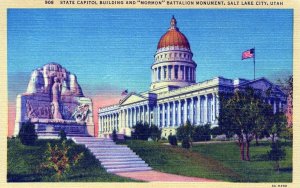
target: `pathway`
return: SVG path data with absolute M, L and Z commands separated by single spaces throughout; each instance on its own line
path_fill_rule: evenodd
M 217 182 L 217 180 L 202 178 L 193 177 L 189 177 L 178 175 L 165 173 L 152 170 L 148 171 L 132 172 L 123 172 L 115 173 L 116 175 L 133 179 L 138 180 L 140 180 L 148 182 Z

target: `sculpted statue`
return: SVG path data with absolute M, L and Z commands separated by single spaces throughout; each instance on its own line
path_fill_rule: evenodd
M 74 117 L 76 121 L 85 121 L 89 113 L 89 105 L 87 104 L 83 104 L 79 106 L 78 106 L 74 113 L 73 113 L 72 117 Z
M 54 79 L 54 83 L 52 87 L 52 101 L 51 110 L 53 115 L 53 119 L 62 119 L 62 116 L 60 112 L 60 104 L 61 88 L 61 83 L 60 83 L 58 78 L 56 76 Z

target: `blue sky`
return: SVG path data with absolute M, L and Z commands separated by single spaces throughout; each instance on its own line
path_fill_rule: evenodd
M 270 10 L 221 9 L 217 10 L 211 9 L 195 9 L 191 10 L 181 9 L 62 9 L 8 9 L 8 80 L 9 100 L 14 101 L 17 94 L 25 92 L 30 77 L 31 71 L 49 62 L 57 62 L 71 72 L 76 74 L 86 96 L 101 95 L 120 95 L 121 91 L 125 89 L 139 92 L 148 90 L 151 80 L 150 66 L 153 62 L 157 44 L 161 36 L 167 31 L 172 14 L 177 20 L 177 25 L 189 40 L 194 56 L 194 60 L 197 64 L 197 82 L 212 78 L 216 76 L 222 76 L 228 78 L 240 78 L 253 79 L 253 59 L 241 60 L 241 53 L 246 50 L 255 46 L 256 50 L 256 77 L 266 77 L 273 81 L 277 78 L 292 73 L 293 38 L 293 10 Z

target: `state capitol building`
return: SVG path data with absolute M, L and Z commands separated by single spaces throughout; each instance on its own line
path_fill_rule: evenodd
M 112 133 L 115 128 L 119 134 L 131 135 L 132 128 L 138 121 L 146 122 L 150 125 L 157 125 L 162 131 L 162 137 L 166 137 L 170 134 L 175 135 L 177 127 L 185 124 L 188 120 L 193 124 L 199 126 L 209 124 L 213 127 L 218 126 L 218 119 L 220 106 L 219 103 L 219 92 L 234 92 L 234 90 L 250 86 L 255 89 L 265 91 L 271 88 L 272 94 L 266 101 L 273 106 L 274 113 L 283 110 L 286 105 L 286 95 L 274 84 L 264 78 L 249 80 L 239 78 L 235 79 L 228 79 L 221 77 L 217 77 L 201 82 L 196 83 L 196 73 L 197 63 L 193 61 L 193 54 L 188 40 L 184 34 L 179 31 L 176 20 L 173 15 L 170 23 L 170 27 L 166 33 L 161 37 L 158 43 L 154 61 L 151 67 L 152 82 L 149 91 L 141 93 L 130 93 L 117 104 L 105 107 L 99 109 L 99 136 L 106 136 Z

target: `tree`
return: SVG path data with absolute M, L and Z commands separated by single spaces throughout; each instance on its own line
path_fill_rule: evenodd
M 265 103 L 262 99 L 262 96 L 260 92 L 249 87 L 242 90 L 235 90 L 234 94 L 226 93 L 220 93 L 220 102 L 221 104 L 219 120 L 220 131 L 228 137 L 235 135 L 238 137 L 238 142 L 240 150 L 240 154 L 241 160 L 250 160 L 250 143 L 252 140 L 255 133 L 262 121 L 265 121 L 262 112 L 263 107 Z M 246 149 L 246 159 L 245 156 L 245 147 Z
M 160 140 L 161 136 L 161 130 L 155 125 L 151 125 L 150 128 L 149 133 L 150 131 L 150 137 L 151 139 L 156 141 Z
M 281 89 L 287 96 L 287 108 L 285 114 L 286 112 L 287 119 L 287 123 L 288 127 L 292 127 L 293 125 L 293 75 L 291 75 L 287 77 L 289 78 L 282 79 L 278 79 L 277 82 L 278 86 L 279 85 Z
M 34 124 L 33 124 L 30 122 L 24 122 L 26 123 L 22 123 L 22 125 L 18 135 L 22 144 L 25 145 L 33 145 L 37 139 L 37 135 L 36 133 Z
M 147 140 L 149 138 L 150 134 L 150 129 L 148 123 L 137 122 L 137 124 L 133 127 L 134 129 L 133 135 L 132 133 L 134 139 L 145 140 Z
M 268 153 L 268 155 L 269 159 L 275 162 L 274 166 L 275 170 L 277 170 L 279 173 L 280 166 L 279 161 L 285 158 L 286 154 L 284 149 L 283 149 L 281 144 L 278 140 L 277 142 L 271 144 L 271 149 Z
M 282 112 L 277 112 L 277 113 L 270 115 L 269 119 L 270 125 L 268 129 L 272 140 L 272 143 L 276 143 L 275 142 L 276 135 L 278 138 L 283 131 L 284 131 L 287 126 L 287 122 L 285 114 Z

